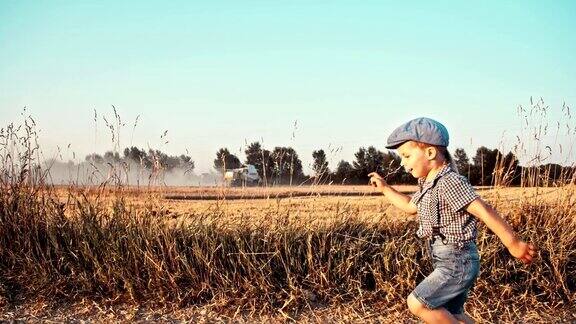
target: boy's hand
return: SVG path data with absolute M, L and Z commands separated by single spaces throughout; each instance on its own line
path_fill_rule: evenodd
M 369 178 L 370 176 L 369 183 L 370 185 L 378 189 L 381 189 L 388 185 L 387 184 L 385 180 L 376 172 L 373 172 L 368 174 Z
M 516 239 L 508 248 L 508 249 L 512 256 L 519 259 L 526 264 L 531 263 L 536 254 L 536 249 L 533 244 L 527 243 L 521 240 Z

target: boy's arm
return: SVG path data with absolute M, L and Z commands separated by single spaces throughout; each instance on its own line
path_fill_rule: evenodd
M 388 185 L 382 177 L 376 172 L 373 172 L 367 175 L 370 177 L 369 183 L 373 186 L 379 191 L 383 193 L 384 195 L 393 205 L 407 213 L 412 215 L 417 213 L 417 209 L 416 205 L 410 202 L 411 198 L 409 196 L 395 190 L 392 186 Z
M 530 263 L 533 259 L 536 253 L 535 247 L 531 244 L 526 243 L 518 238 L 508 223 L 489 205 L 480 198 L 478 198 L 469 204 L 466 210 L 484 222 L 491 231 L 497 235 L 513 256 L 525 263 Z

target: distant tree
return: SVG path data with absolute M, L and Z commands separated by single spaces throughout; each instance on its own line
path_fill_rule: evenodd
M 367 174 L 372 171 L 368 171 L 369 167 L 368 166 L 368 162 L 367 151 L 364 147 L 360 147 L 355 154 L 355 160 L 351 163 L 354 171 L 353 179 L 349 179 L 353 182 L 358 182 L 364 177 L 368 180 Z
M 153 155 L 157 160 L 162 168 L 167 171 L 170 171 L 175 168 L 179 165 L 179 159 L 176 157 L 170 156 L 158 150 L 149 150 L 149 154 Z
M 499 150 L 496 149 L 492 150 L 482 146 L 477 149 L 475 157 L 473 158 L 474 166 L 473 170 L 471 170 L 470 181 L 475 185 L 492 185 L 494 178 L 494 173 L 499 154 L 502 155 Z
M 497 162 L 495 167 L 493 183 L 495 185 L 504 186 L 519 185 L 521 180 L 521 167 L 519 166 L 519 162 L 515 155 L 510 151 L 504 158 L 498 151 Z
M 367 150 L 362 146 L 355 155 L 356 159 L 353 163 L 354 171 L 355 169 L 355 177 L 357 182 L 364 183 L 368 181 L 368 174 L 372 172 L 377 172 L 381 174 L 385 174 L 384 165 L 384 153 L 378 150 L 374 146 L 370 146 Z
M 564 184 L 569 184 L 576 185 L 576 166 L 572 165 L 573 166 L 563 166 L 561 169 L 561 174 L 559 180 L 561 180 L 563 185 Z
M 214 167 L 217 171 L 222 172 L 226 169 L 232 169 L 241 167 L 241 163 L 237 156 L 229 152 L 227 148 L 222 148 L 217 151 L 216 155 L 216 159 L 214 161 Z
M 245 149 L 245 153 L 246 159 L 245 161 L 247 165 L 248 164 L 254 165 L 259 172 L 259 173 L 262 172 L 263 168 L 263 160 L 262 153 L 263 153 L 261 145 L 259 142 L 253 142 Z
M 335 171 L 333 176 L 333 180 L 337 183 L 345 184 L 346 183 L 350 183 L 354 181 L 355 181 L 354 176 L 354 169 L 352 165 L 348 162 L 343 160 L 341 160 L 338 164 Z
M 315 174 L 316 180 L 317 181 L 321 181 L 321 179 L 326 179 L 331 171 L 328 168 L 328 163 L 326 160 L 326 155 L 324 151 L 325 150 L 319 149 L 321 150 L 313 151 L 312 155 L 313 159 L 313 166 L 312 166 Z
M 271 154 L 274 163 L 273 176 L 273 182 L 276 183 L 292 184 L 303 180 L 304 176 L 302 169 L 302 163 L 294 149 L 290 147 L 275 147 Z
M 117 163 L 121 161 L 121 160 L 120 156 L 118 152 L 106 151 L 103 157 L 103 158 L 105 161 L 106 162 L 113 163 Z
M 559 180 L 562 176 L 563 167 L 561 165 L 554 163 L 549 163 L 541 166 L 542 170 L 542 174 L 544 174 L 546 178 L 550 180 L 549 186 L 550 185 Z
M 137 163 L 140 163 L 145 164 L 147 156 L 147 155 L 146 151 L 142 149 L 142 150 L 134 146 L 129 148 L 125 148 L 123 153 L 125 159 L 133 161 Z
M 104 159 L 101 155 L 94 153 L 87 155 L 85 158 L 86 161 L 90 163 L 90 162 L 96 164 L 101 164 L 105 163 L 104 160 Z
M 522 178 L 521 182 L 522 186 L 549 186 L 556 185 L 554 186 L 569 184 L 576 184 L 576 166 L 564 166 L 554 163 L 541 164 L 543 165 L 525 167 L 521 169 Z
M 383 174 L 385 173 L 385 164 L 384 166 L 385 154 L 381 151 L 377 150 L 374 146 L 370 146 L 367 151 L 367 161 L 368 173 L 375 171 L 380 173 Z M 368 180 L 367 173 L 366 175 L 366 180 Z
M 147 153 L 144 149 L 140 149 L 136 147 L 126 147 L 123 152 L 123 160 L 126 162 L 130 162 L 138 164 L 149 170 L 162 170 L 170 172 L 176 169 L 182 169 L 186 172 L 191 172 L 194 168 L 194 162 L 191 157 L 186 155 L 172 156 L 158 150 L 149 149 Z
M 188 156 L 183 154 L 179 156 L 180 164 L 179 166 L 184 169 L 185 174 L 186 173 L 191 172 L 193 171 L 195 167 L 195 163 L 190 156 Z
M 461 148 L 457 148 L 454 153 L 454 162 L 457 168 L 458 168 L 458 172 L 465 177 L 469 178 L 470 167 L 471 167 L 469 159 L 465 150 Z
M 274 168 L 274 162 L 272 158 L 269 150 L 262 149 L 260 142 L 253 142 L 247 147 L 245 151 L 246 159 L 246 164 L 250 164 L 255 166 L 257 170 L 259 175 L 263 180 L 266 185 L 273 172 Z

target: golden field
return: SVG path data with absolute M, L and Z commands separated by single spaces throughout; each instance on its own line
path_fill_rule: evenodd
M 132 187 L 128 186 L 119 188 L 109 187 L 57 187 L 57 194 L 61 202 L 67 204 L 69 213 L 73 213 L 78 198 L 85 197 L 89 200 L 101 202 L 111 208 L 119 196 L 136 211 L 143 213 L 150 212 L 165 216 L 169 219 L 185 220 L 216 211 L 224 212 L 226 218 L 220 221 L 228 224 L 234 221 L 251 222 L 274 221 L 274 215 L 284 215 L 305 225 L 312 225 L 320 221 L 328 221 L 342 217 L 353 211 L 358 220 L 373 222 L 378 222 L 385 218 L 392 220 L 413 218 L 393 206 L 378 192 L 370 186 L 343 186 L 320 185 L 310 186 L 290 187 L 286 186 L 265 188 L 259 187 L 231 188 L 223 187 Z M 496 207 L 515 205 L 522 203 L 571 203 L 574 198 L 573 192 L 575 188 L 571 185 L 562 187 L 510 188 L 476 187 L 481 197 Z M 419 188 L 414 185 L 397 185 L 395 189 L 406 194 L 411 194 Z M 507 214 L 510 208 L 502 207 L 500 212 Z
M 413 322 L 403 300 L 431 268 L 414 233 L 417 225 L 414 219 L 395 208 L 369 186 L 328 186 L 267 188 L 103 187 L 46 187 L 39 190 L 24 186 L 17 188 L 20 197 L 3 195 L 3 247 L 2 254 L 13 268 L 2 268 L 2 319 L 97 320 L 114 321 L 123 320 L 190 320 L 204 322 L 261 322 L 295 320 L 306 322 Z M 525 266 L 512 259 L 499 241 L 482 226 L 478 240 L 482 258 L 482 273 L 467 305 L 467 312 L 478 321 L 532 322 L 574 320 L 576 227 L 574 186 L 542 188 L 477 188 L 482 197 L 494 205 L 521 235 L 539 246 L 541 256 L 533 265 Z M 16 206 L 20 221 L 11 218 L 6 206 Z M 416 186 L 399 186 L 398 190 L 408 193 L 416 190 Z

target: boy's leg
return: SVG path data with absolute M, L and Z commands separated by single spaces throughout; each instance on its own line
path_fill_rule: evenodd
M 474 320 L 464 313 L 460 314 L 457 314 L 453 316 L 461 323 L 468 324 L 473 324 L 475 323 Z
M 450 312 L 459 322 L 468 324 L 475 323 L 472 319 L 465 314 L 464 304 L 468 297 L 468 290 L 457 296 L 442 306 L 446 309 L 446 310 Z
M 425 321 L 431 323 L 459 323 L 454 314 L 464 314 L 463 305 L 466 300 L 468 290 L 470 289 L 478 273 L 479 265 L 478 267 L 479 259 L 475 250 L 475 246 L 471 246 L 470 251 L 464 251 L 459 247 L 448 245 L 440 245 L 432 248 L 434 251 L 433 256 L 435 259 L 434 270 L 421 282 L 417 286 L 408 298 L 408 306 L 411 312 Z
M 445 309 L 441 307 L 436 309 L 430 309 L 425 305 L 418 300 L 413 294 L 410 294 L 407 299 L 408 307 L 411 313 L 418 317 L 427 323 L 459 323 L 459 321 L 449 312 Z

